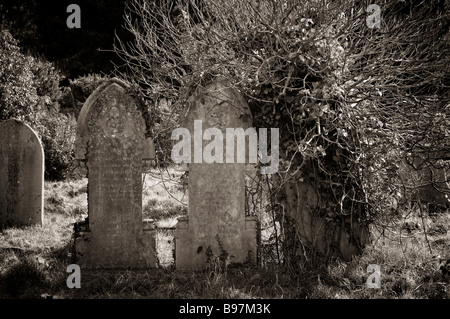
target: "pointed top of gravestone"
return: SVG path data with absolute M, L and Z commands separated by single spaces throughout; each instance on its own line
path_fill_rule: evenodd
M 111 95 L 124 94 L 129 86 L 124 82 L 116 78 L 114 78 L 106 81 L 96 88 L 93 92 L 88 98 L 85 102 L 79 114 L 77 122 L 77 128 L 75 150 L 75 159 L 85 159 L 86 145 L 85 141 L 88 136 L 88 127 L 91 123 L 90 118 L 92 113 L 99 107 L 97 102 L 101 99 L 106 95 Z
M 251 127 L 253 121 L 252 114 L 244 97 L 231 83 L 228 79 L 222 76 L 219 76 L 204 86 L 198 86 L 193 94 L 188 101 L 188 107 L 181 121 L 181 127 L 188 127 L 193 120 L 205 120 L 207 126 L 216 127 L 234 127 L 237 125 L 240 127 Z
M 89 97 L 84 104 L 77 121 L 77 134 L 75 148 L 75 159 L 80 160 L 84 160 L 86 151 L 86 142 L 90 135 L 89 131 L 90 127 L 96 122 L 96 118 L 102 110 L 108 111 L 116 118 L 121 118 L 120 111 L 119 112 L 120 104 L 125 105 L 125 110 L 129 110 L 133 113 L 138 109 L 136 100 L 127 93 L 130 87 L 130 86 L 121 80 L 114 78 L 103 82 Z M 153 152 L 149 140 L 144 143 L 143 158 L 153 158 Z M 142 130 L 145 135 L 145 122 L 143 116 L 139 116 L 139 118 L 134 119 L 138 122 L 135 129 Z
M 112 90 L 117 91 L 123 93 L 128 89 L 129 89 L 129 85 L 123 81 L 117 78 L 113 78 L 106 81 L 94 90 L 85 102 L 79 115 L 77 122 L 78 125 L 83 125 L 86 121 L 87 116 L 91 109 L 93 104 L 108 90 Z

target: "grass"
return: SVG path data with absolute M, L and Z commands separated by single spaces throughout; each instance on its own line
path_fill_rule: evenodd
M 170 228 L 175 227 L 176 223 L 178 217 L 187 215 L 187 191 L 180 183 L 180 179 L 183 173 L 180 171 L 171 170 L 165 172 L 155 171 L 145 174 L 143 186 L 143 218 L 150 218 L 155 220 L 159 227 L 163 227 Z M 160 178 L 163 173 L 164 178 Z
M 334 260 L 327 266 L 294 272 L 267 259 L 262 268 L 254 269 L 239 265 L 231 265 L 226 270 L 179 271 L 174 268 L 174 228 L 177 217 L 187 215 L 187 190 L 179 183 L 182 173 L 170 169 L 161 180 L 158 170 L 145 175 L 143 191 L 143 218 L 153 218 L 158 225 L 157 238 L 157 253 L 161 268 L 144 271 L 124 269 L 108 270 L 82 270 L 81 289 L 70 289 L 66 287 L 67 266 L 72 263 L 71 247 L 72 243 L 73 223 L 87 216 L 87 179 L 67 182 L 45 183 L 45 225 L 6 229 L 0 233 L 0 298 L 174 298 L 238 298 L 242 299 L 263 298 L 327 298 L 342 299 L 355 298 L 436 299 L 450 299 L 450 277 L 441 275 L 439 259 L 449 259 L 450 233 L 450 211 L 429 215 L 415 205 L 405 209 L 401 217 L 390 221 L 390 226 L 383 229 L 374 225 L 371 232 L 373 241 L 360 256 L 356 256 L 349 262 Z M 368 289 L 366 283 L 368 277 L 367 268 L 368 264 L 378 264 L 381 269 L 381 289 Z

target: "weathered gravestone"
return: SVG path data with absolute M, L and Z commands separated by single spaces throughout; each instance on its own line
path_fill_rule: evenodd
M 420 201 L 429 205 L 446 206 L 450 207 L 450 167 L 446 166 L 444 160 L 440 161 L 437 159 L 443 159 L 450 158 L 450 153 L 432 154 L 424 154 L 417 150 L 413 156 L 403 159 L 400 167 L 399 174 L 404 186 L 405 193 L 402 200 L 403 202 L 412 201 Z
M 43 202 L 44 196 L 43 192 L 44 174 L 44 153 L 40 140 L 34 130 L 24 123 L 15 119 L 11 119 L 0 123 L 0 229 L 12 226 L 20 226 L 37 224 L 42 226 L 43 222 Z
M 86 101 L 79 115 L 76 142 L 75 159 L 87 166 L 88 182 L 88 219 L 75 225 L 75 245 L 77 264 L 89 268 L 141 268 L 156 267 L 155 228 L 152 220 L 142 220 L 142 182 L 143 162 L 154 157 L 150 148 L 150 140 L 145 138 L 146 127 L 142 112 L 138 108 L 136 100 L 127 93 L 127 86 L 121 81 L 114 79 L 99 86 Z
M 297 172 L 290 178 L 280 183 L 280 178 L 273 179 L 275 189 L 279 187 L 283 190 L 285 195 L 282 204 L 286 209 L 288 216 L 293 222 L 296 239 L 301 243 L 300 247 L 296 251 L 297 256 L 301 258 L 309 254 L 308 247 L 314 247 L 314 253 L 325 258 L 338 256 L 346 260 L 351 260 L 352 256 L 357 255 L 370 240 L 368 227 L 359 217 L 356 213 L 344 214 L 336 215 L 332 223 L 326 219 L 331 219 L 329 215 L 322 214 L 325 210 L 324 203 L 329 201 L 327 192 L 320 193 L 317 189 L 314 173 L 314 167 L 311 161 L 305 161 L 303 164 L 303 169 Z M 287 178 L 286 174 L 283 178 Z
M 245 215 L 245 172 L 248 161 L 248 149 L 245 163 L 237 163 L 236 154 L 236 145 L 234 145 L 234 163 L 226 163 L 226 152 L 232 152 L 225 143 L 226 128 L 241 128 L 245 129 L 251 126 L 251 113 L 246 102 L 238 91 L 232 88 L 226 80 L 220 78 L 205 87 L 198 88 L 189 101 L 189 109 L 181 123 L 181 127 L 188 129 L 192 137 L 191 142 L 191 160 L 189 166 L 188 193 L 189 193 L 188 217 L 179 217 L 176 229 L 176 269 L 201 269 L 207 266 L 208 260 L 212 262 L 216 260 L 223 262 L 242 263 L 246 262 L 255 263 L 257 251 L 257 229 L 254 217 Z M 223 163 L 195 163 L 195 152 L 202 152 L 209 141 L 200 142 L 200 145 L 195 145 L 198 134 L 203 134 L 207 128 L 215 128 L 219 130 L 224 138 L 223 143 Z M 202 132 L 194 132 L 194 125 L 196 120 L 202 120 Z

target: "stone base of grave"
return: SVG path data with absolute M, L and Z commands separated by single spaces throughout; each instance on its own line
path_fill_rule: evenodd
M 256 219 L 252 216 L 247 216 L 243 222 L 241 230 L 236 230 L 236 236 L 225 238 L 221 237 L 218 233 L 214 234 L 210 234 L 210 236 L 201 238 L 189 229 L 189 217 L 179 217 L 176 228 L 175 241 L 176 268 L 180 270 L 189 269 L 197 270 L 204 269 L 218 261 L 222 264 L 248 264 L 256 266 L 257 262 L 257 237 L 258 231 Z M 226 262 L 224 256 L 228 256 Z
M 112 241 L 107 245 L 102 245 L 105 241 L 101 238 L 98 238 L 89 228 L 89 223 L 88 218 L 84 221 L 78 222 L 74 225 L 74 245 L 75 263 L 85 269 L 115 269 L 119 268 L 138 269 L 157 268 L 156 243 L 156 227 L 153 220 L 143 220 L 142 232 L 135 235 L 136 242 L 131 242 Z

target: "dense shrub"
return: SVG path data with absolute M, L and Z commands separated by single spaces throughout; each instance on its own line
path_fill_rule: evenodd
M 76 126 L 76 122 L 73 116 L 57 113 L 50 116 L 43 116 L 39 120 L 37 127 L 45 152 L 45 177 L 49 180 L 61 180 L 66 178 L 70 169 L 70 166 L 73 161 L 74 155 L 74 146 Z
M 73 116 L 62 114 L 59 110 L 59 104 L 62 94 L 59 84 L 61 77 L 53 65 L 43 59 L 23 54 L 17 42 L 7 30 L 1 30 L 0 35 L 0 121 L 12 118 L 16 118 L 30 125 L 39 135 L 43 144 L 45 156 L 45 178 L 52 180 L 59 180 L 65 177 L 70 164 L 73 158 L 73 146 L 75 134 L 75 122 Z
M 0 120 L 5 120 L 14 117 L 20 120 L 26 120 L 33 110 L 33 106 L 38 102 L 38 94 L 34 82 L 33 65 L 34 59 L 30 57 L 23 55 L 20 51 L 17 40 L 14 39 L 9 32 L 1 29 L 0 34 Z
M 71 113 L 77 118 L 80 111 L 84 103 L 90 95 L 98 86 L 104 82 L 107 78 L 97 74 L 90 74 L 86 76 L 79 77 L 73 80 L 69 80 L 69 86 L 64 88 L 62 96 L 60 101 L 61 107 L 61 111 L 65 113 Z

